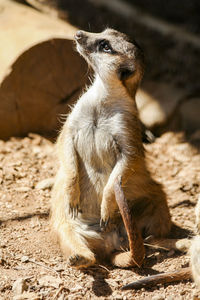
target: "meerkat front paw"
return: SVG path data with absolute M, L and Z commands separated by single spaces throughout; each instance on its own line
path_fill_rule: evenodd
M 68 205 L 68 213 L 74 220 L 77 217 L 79 212 L 81 212 L 80 201 L 80 192 L 77 186 L 76 189 L 73 185 L 73 188 L 69 189 L 69 187 L 66 191 L 65 198 L 66 196 L 65 203 L 69 204 Z
M 102 201 L 101 210 L 100 226 L 101 231 L 104 231 L 109 230 L 109 222 L 111 217 L 109 208 L 107 204 L 109 204 L 105 201 Z
M 109 217 L 104 219 L 102 217 L 100 220 L 100 227 L 101 231 L 106 231 L 107 228 L 108 230 L 108 226 L 110 218 Z
M 114 192 L 112 188 L 105 188 L 104 190 L 103 197 L 101 205 L 101 212 L 100 227 L 102 231 L 109 230 L 109 225 L 111 220 L 115 213 L 117 208 L 117 204 L 115 198 Z

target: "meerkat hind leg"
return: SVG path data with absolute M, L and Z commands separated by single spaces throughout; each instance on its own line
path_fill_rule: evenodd
M 90 249 L 86 238 L 80 234 L 73 224 L 63 224 L 59 229 L 60 242 L 63 253 L 67 255 L 68 257 L 68 265 L 71 266 L 80 268 L 84 267 L 88 267 L 94 264 L 96 260 L 94 254 Z

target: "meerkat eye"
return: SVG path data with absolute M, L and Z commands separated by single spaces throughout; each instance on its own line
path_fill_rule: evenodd
M 105 52 L 108 53 L 112 53 L 112 49 L 109 43 L 110 42 L 108 42 L 105 40 L 101 40 L 99 43 L 98 47 L 99 51 Z

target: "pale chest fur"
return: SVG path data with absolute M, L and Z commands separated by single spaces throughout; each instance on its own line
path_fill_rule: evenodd
M 88 214 L 95 215 L 100 213 L 100 206 L 104 188 L 113 169 L 119 157 L 121 149 L 119 148 L 118 139 L 121 136 L 126 137 L 127 131 L 128 131 L 125 113 L 126 109 L 123 108 L 124 102 L 122 98 L 110 105 L 111 101 L 107 101 L 105 94 L 101 89 L 98 94 L 96 89 L 92 88 L 81 97 L 68 118 L 68 124 L 73 140 L 74 146 L 76 150 L 78 159 L 80 192 L 82 210 Z M 129 139 L 125 139 L 127 144 L 129 143 Z
M 82 210 L 88 212 L 93 216 L 99 212 L 100 214 L 100 205 L 102 198 L 103 190 L 106 184 L 110 174 L 116 163 L 119 151 L 117 143 L 115 139 L 115 124 L 119 122 L 120 116 L 116 114 L 111 116 L 109 116 L 104 112 L 102 108 L 97 112 L 95 107 L 84 107 L 84 104 L 80 109 L 79 114 L 72 119 L 76 124 L 73 130 L 73 135 L 74 145 L 77 152 L 79 168 L 79 179 L 81 195 Z
M 105 170 L 113 168 L 116 162 L 117 150 L 117 146 L 115 136 L 114 127 L 118 119 L 116 115 L 109 117 L 102 112 L 98 113 L 90 108 L 88 111 L 87 107 L 85 112 L 83 108 L 75 130 L 74 133 L 74 143 L 78 153 L 84 164 L 88 164 L 98 172 L 103 172 L 105 168 Z
M 79 157 L 86 167 L 93 168 L 96 172 L 103 173 L 110 173 L 116 162 L 119 151 L 117 141 L 117 137 L 121 135 L 125 136 L 127 131 L 123 106 L 123 99 L 120 99 L 117 104 L 116 101 L 111 101 L 110 96 L 106 94 L 106 92 L 102 86 L 99 86 L 98 80 L 79 100 L 69 117 L 69 124 L 73 137 L 75 147 Z

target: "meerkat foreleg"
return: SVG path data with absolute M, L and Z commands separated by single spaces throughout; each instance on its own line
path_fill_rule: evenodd
M 72 216 L 73 217 L 77 216 L 79 208 L 80 200 L 80 193 L 79 180 L 78 165 L 77 154 L 74 145 L 73 139 L 71 135 L 66 133 L 64 130 L 63 132 L 58 140 L 57 147 L 61 164 L 60 171 L 61 169 L 64 186 L 64 197 L 65 207 Z
M 60 244 L 63 251 L 64 255 L 68 256 L 68 264 L 72 266 L 81 267 L 87 267 L 95 262 L 95 258 L 94 254 L 90 249 L 87 241 L 84 235 L 84 231 L 81 227 L 82 223 L 77 220 L 80 202 L 80 193 L 77 156 L 74 146 L 72 137 L 63 131 L 57 142 L 57 148 L 61 164 L 60 168 L 57 175 L 53 190 L 52 199 L 52 224 L 59 238 Z
M 105 229 L 108 224 L 109 220 L 111 219 L 115 212 L 118 207 L 117 203 L 116 202 L 114 189 L 114 185 L 118 177 L 122 177 L 122 184 L 126 183 L 125 182 L 125 178 L 127 178 L 128 169 L 127 165 L 127 161 L 126 158 L 121 158 L 116 164 L 110 175 L 107 183 L 105 187 L 104 188 L 101 206 L 101 216 L 100 225 L 102 229 Z
M 58 173 L 54 187 L 53 192 L 52 215 L 51 222 L 54 229 L 58 237 L 63 254 L 68 258 L 68 265 L 78 267 L 86 267 L 95 263 L 95 258 L 94 254 L 90 249 L 86 238 L 85 233 L 81 226 L 82 226 L 81 221 L 78 221 L 73 210 L 69 212 L 69 197 L 70 193 L 66 196 L 66 180 L 70 181 L 70 178 L 67 179 L 67 177 L 63 178 L 62 173 Z

